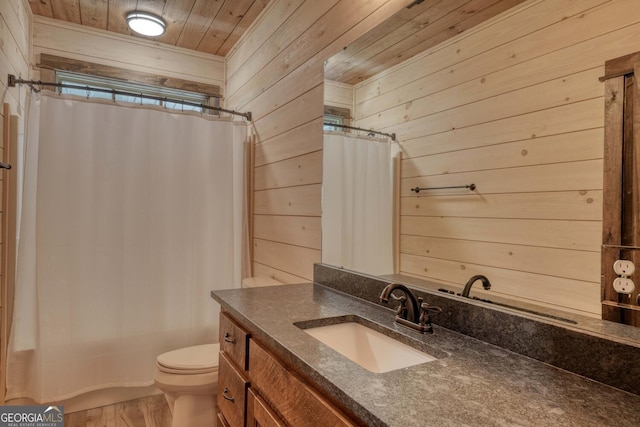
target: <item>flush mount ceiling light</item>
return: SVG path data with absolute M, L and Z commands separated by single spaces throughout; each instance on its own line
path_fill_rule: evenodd
M 160 18 L 154 15 L 147 13 L 134 11 L 128 13 L 126 16 L 128 26 L 134 31 L 142 35 L 149 36 L 158 36 L 164 33 L 166 26 L 165 22 Z

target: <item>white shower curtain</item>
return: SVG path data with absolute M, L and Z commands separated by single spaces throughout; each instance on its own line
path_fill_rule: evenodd
M 322 262 L 328 264 L 374 275 L 390 274 L 394 273 L 393 264 L 393 182 L 391 166 L 392 150 L 391 143 L 334 132 L 324 132 L 322 207 Z
M 34 95 L 31 101 L 25 150 L 23 194 L 18 246 L 15 312 L 10 342 L 7 377 L 8 399 L 26 397 L 42 402 L 55 402 L 92 390 L 117 386 L 143 386 L 152 384 L 157 354 L 180 347 L 217 341 L 218 307 L 209 295 L 211 290 L 241 286 L 245 232 L 244 153 L 248 128 L 242 123 L 153 109 Z

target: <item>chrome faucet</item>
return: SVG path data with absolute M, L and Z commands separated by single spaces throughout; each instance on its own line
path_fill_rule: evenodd
M 428 332 L 433 333 L 433 328 L 431 322 L 431 315 L 439 314 L 442 310 L 440 307 L 432 306 L 424 302 L 421 297 L 416 297 L 414 293 L 408 288 L 401 284 L 391 284 L 386 286 L 380 296 L 380 302 L 389 303 L 389 297 L 391 297 L 400 303 L 396 313 L 396 322 L 424 333 Z M 391 293 L 397 289 L 403 292 L 404 296 L 397 297 Z M 409 302 L 407 305 L 407 299 Z
M 491 287 L 491 284 L 488 278 L 483 275 L 475 275 L 470 278 L 466 284 L 462 292 L 461 296 L 469 298 L 469 294 L 472 286 L 477 280 L 481 281 L 484 289 L 488 291 Z

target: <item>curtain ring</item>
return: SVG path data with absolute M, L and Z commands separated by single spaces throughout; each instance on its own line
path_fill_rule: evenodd
M 36 85 L 35 83 L 29 83 L 28 85 L 33 92 L 38 93 L 40 92 L 40 90 Z

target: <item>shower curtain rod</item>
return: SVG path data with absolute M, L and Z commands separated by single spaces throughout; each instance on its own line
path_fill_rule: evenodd
M 160 101 L 169 102 L 212 110 L 234 115 L 242 116 L 248 121 L 252 120 L 251 112 L 242 113 L 235 111 L 200 103 L 191 102 L 183 100 L 155 96 L 132 92 L 122 91 L 114 89 L 106 89 L 94 87 L 59 83 L 37 81 L 33 80 L 25 80 L 14 77 L 16 75 L 8 74 L 8 87 L 14 87 L 18 84 L 25 84 L 38 93 L 41 90 L 35 86 L 44 86 L 60 88 L 66 88 L 100 92 L 105 93 L 109 93 L 113 95 L 119 95 L 130 96 Z
M 327 126 L 341 127 L 342 128 L 361 131 L 368 132 L 366 133 L 373 134 L 382 135 L 391 138 L 392 141 L 396 141 L 396 134 L 394 133 L 387 133 L 376 131 L 369 129 L 367 129 L 345 125 L 326 122 L 322 123 Z

